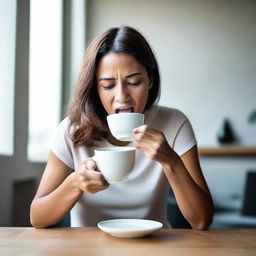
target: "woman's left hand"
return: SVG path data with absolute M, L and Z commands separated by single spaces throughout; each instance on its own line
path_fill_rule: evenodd
M 173 163 L 177 161 L 178 156 L 171 147 L 168 143 L 163 133 L 157 130 L 151 128 L 146 125 L 143 125 L 133 130 L 134 135 L 134 139 L 133 146 L 142 151 L 151 159 L 157 161 L 163 165 L 168 164 L 168 165 Z

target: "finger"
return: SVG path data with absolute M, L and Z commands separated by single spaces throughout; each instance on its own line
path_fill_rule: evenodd
M 151 136 L 147 134 L 141 133 L 136 133 L 138 134 L 134 134 L 134 138 L 133 141 L 136 142 L 140 142 L 145 141 L 143 142 L 148 142 L 153 140 L 152 136 Z
M 100 191 L 98 190 L 103 190 L 109 187 L 109 183 L 100 183 L 94 182 L 96 183 L 87 184 L 87 190 L 92 190 L 94 189 Z
M 110 184 L 105 181 L 96 181 L 91 180 L 83 182 L 80 184 L 80 188 L 84 191 L 88 191 L 87 192 L 91 190 L 92 189 L 96 188 L 98 190 L 102 190 L 108 188 L 109 185 Z
M 96 164 L 91 158 L 87 158 L 87 159 L 81 162 L 80 167 L 80 171 L 84 172 L 83 173 L 88 170 L 96 170 L 97 168 Z
M 154 150 L 156 147 L 156 143 L 154 141 L 150 140 L 145 140 L 146 139 L 142 140 L 136 140 L 133 142 L 133 146 L 138 149 L 146 153 L 146 152 L 150 152 Z
M 88 191 L 89 193 L 94 194 L 101 191 L 106 189 L 108 187 L 92 187 L 94 188 L 89 188 Z
M 87 175 L 86 175 L 88 179 L 89 180 L 98 181 L 102 180 L 102 174 L 100 172 L 93 170 L 87 170 Z
M 134 129 L 133 131 L 134 135 L 138 134 L 142 134 L 150 136 L 158 136 L 162 133 L 157 130 L 152 128 L 151 128 L 147 125 L 143 125 L 141 126 L 140 126 Z
M 100 185 L 96 184 L 90 184 L 85 183 L 81 184 L 81 189 L 86 192 L 92 193 L 96 193 L 96 192 L 104 190 L 108 188 L 109 186 L 109 184 Z
M 144 143 L 134 142 L 133 145 L 135 147 L 139 150 L 143 152 L 144 152 L 145 155 L 149 158 L 153 160 L 155 160 L 157 156 L 158 151 L 157 150 L 154 146 L 151 145 L 153 144 Z
M 88 169 L 86 177 L 88 182 L 89 181 L 92 184 L 100 185 L 100 186 L 108 184 L 108 183 L 102 174 L 103 173 L 93 170 L 89 170 Z
M 87 158 L 89 159 L 86 159 L 86 165 L 87 169 L 92 170 L 96 170 L 96 165 L 95 161 L 91 158 Z
M 80 167 L 78 173 L 79 179 L 82 180 L 82 181 L 87 179 L 87 175 L 89 170 L 91 171 L 95 171 L 96 167 L 96 165 L 93 160 L 92 160 L 88 158 L 89 159 L 84 160 L 80 165 Z
M 134 129 L 133 128 L 133 133 L 136 134 L 141 133 L 145 133 L 146 130 L 148 126 L 146 125 L 142 125 L 138 127 Z
M 89 188 L 91 189 L 95 189 L 102 190 L 107 188 L 108 186 L 109 188 L 109 184 L 100 185 L 92 184 L 94 185 L 90 185 Z

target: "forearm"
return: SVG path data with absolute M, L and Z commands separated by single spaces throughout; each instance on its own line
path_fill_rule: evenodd
M 169 165 L 164 165 L 164 171 L 172 188 L 174 194 L 178 205 L 183 215 L 190 224 L 192 228 L 197 229 L 207 229 L 212 222 L 213 212 L 213 205 L 210 193 L 208 193 L 197 185 L 190 175 L 182 161 L 179 157 L 175 164 Z
M 31 205 L 30 213 L 30 217 L 32 225 L 37 228 L 44 228 L 51 225 L 55 224 L 61 220 L 72 208 L 82 195 L 82 191 L 77 189 L 75 186 L 74 174 L 72 172 L 63 182 L 63 183 L 50 193 L 44 196 L 40 197 L 34 199 Z

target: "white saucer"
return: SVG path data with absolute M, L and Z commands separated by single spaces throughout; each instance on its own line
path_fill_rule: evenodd
M 163 224 L 157 221 L 148 220 L 142 219 L 112 219 L 114 220 L 109 220 L 103 221 L 98 223 L 98 228 L 105 232 L 118 237 L 125 237 L 129 238 L 136 237 L 140 237 L 145 236 L 157 230 L 162 228 Z

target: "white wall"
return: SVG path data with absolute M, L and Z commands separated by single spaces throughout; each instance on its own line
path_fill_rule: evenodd
M 248 124 L 247 119 L 251 110 L 256 107 L 256 2 L 252 0 L 229 1 L 217 0 L 193 0 L 189 1 L 185 0 L 156 0 L 133 0 L 129 1 L 111 0 L 88 1 L 88 40 L 109 28 L 114 26 L 129 25 L 136 27 L 143 33 L 151 44 L 158 58 L 162 80 L 162 89 L 161 104 L 181 109 L 190 117 L 200 145 L 216 145 L 216 133 L 224 117 L 229 117 L 242 144 L 256 144 L 256 125 Z
M 225 0 L 157 0 L 132 0 L 128 1 L 114 0 L 88 0 L 87 12 L 88 36 L 89 40 L 112 26 L 128 25 L 133 26 L 141 31 L 149 41 L 155 52 L 159 63 L 162 81 L 162 94 L 160 104 L 178 108 L 185 112 L 190 119 L 195 130 L 199 145 L 216 145 L 216 134 L 224 117 L 228 117 L 241 144 L 256 145 L 256 125 L 248 124 L 247 119 L 251 110 L 256 108 L 256 1 L 242 0 L 235 0 L 231 1 Z M 233 204 L 233 197 L 242 197 L 245 173 L 249 169 L 256 168 L 256 162 L 255 158 L 248 159 L 244 158 L 236 159 L 232 158 L 216 159 L 203 158 L 201 163 L 216 203 L 224 205 Z

